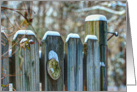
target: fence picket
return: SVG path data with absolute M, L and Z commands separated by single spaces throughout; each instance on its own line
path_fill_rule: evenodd
M 100 62 L 100 46 L 97 37 L 94 35 L 88 35 L 86 36 L 84 46 L 82 43 L 80 38 L 78 34 L 75 34 L 71 33 L 67 36 L 65 44 L 62 39 L 59 33 L 54 31 L 47 31 L 43 37 L 42 42 L 41 50 L 39 52 L 39 44 L 37 39 L 35 35 L 32 31 L 28 30 L 20 30 L 14 35 L 13 39 L 13 43 L 12 41 L 13 48 L 9 50 L 9 56 L 8 55 L 8 53 L 3 56 L 8 56 L 7 58 L 2 58 L 2 67 L 8 70 L 6 70 L 6 74 L 10 74 L 14 76 L 10 77 L 8 76 L 4 79 L 3 79 L 1 83 L 5 85 L 10 83 L 14 84 L 12 85 L 16 90 L 17 91 L 41 91 L 39 90 L 46 91 L 84 91 L 100 91 L 102 85 L 101 82 L 101 78 L 103 78 L 100 74 L 100 64 L 102 68 L 103 66 L 104 62 Z M 8 40 L 2 38 L 2 39 L 6 44 L 4 47 L 1 43 L 1 53 L 3 54 L 7 51 L 9 47 Z M 2 36 L 6 38 L 4 32 L 1 32 Z M 1 90 L 5 90 L 8 91 L 9 87 L 6 88 Z M 10 88 L 10 90 L 14 90 L 11 87 Z M 64 50 L 64 45 L 65 45 L 65 49 Z M 84 51 L 84 55 L 83 57 L 83 53 Z M 3 74 L 3 70 L 2 68 L 2 72 Z M 65 84 L 65 88 L 64 90 L 64 86 Z
M 84 65 L 85 70 L 84 71 L 86 75 L 86 78 L 84 78 L 84 81 L 86 85 L 86 89 L 84 90 L 91 91 L 99 91 L 100 89 L 100 60 L 99 49 L 99 45 L 97 39 L 97 37 L 93 35 L 87 35 L 85 39 L 85 43 L 86 45 L 84 47 L 84 51 L 85 55 L 84 55 L 85 57 L 83 58 L 85 58 L 83 62 L 85 62 Z
M 1 56 L 2 54 L 1 61 L 1 84 L 6 85 L 8 85 L 9 81 L 9 75 L 8 77 L 9 73 L 9 57 L 8 59 L 9 55 L 8 57 L 8 51 L 9 45 L 7 37 L 3 29 L 1 32 Z M 4 87 L 3 86 L 2 91 L 7 91 L 10 89 L 8 87 Z
M 108 34 L 107 29 L 107 18 L 103 15 L 90 15 L 85 18 L 86 26 L 86 35 L 88 34 L 92 35 L 96 35 L 98 39 L 100 48 L 100 61 L 105 65 L 107 66 L 107 60 L 108 62 L 107 57 L 107 32 Z M 100 72 L 101 78 L 100 83 L 101 81 L 100 90 L 103 91 L 107 91 L 107 84 L 108 86 L 107 79 L 107 67 L 105 67 L 101 66 L 100 68 L 101 68 Z
M 15 60 L 15 65 L 14 65 L 10 67 L 15 67 L 16 70 L 14 71 L 16 76 L 15 77 L 15 83 L 14 80 L 12 81 L 13 85 L 17 91 L 39 91 L 39 79 L 40 81 L 39 76 L 39 45 L 35 35 L 32 31 L 28 30 L 19 30 L 19 32 L 18 30 L 14 36 L 13 41 L 13 45 L 15 44 L 14 48 L 13 46 L 13 51 L 11 52 L 15 52 L 12 56 L 12 60 Z
M 65 66 L 65 89 L 69 91 L 83 91 L 83 59 L 82 61 L 83 57 L 83 52 L 82 54 L 83 46 L 81 40 L 78 34 L 71 34 L 73 33 L 69 34 L 66 40 L 65 47 L 65 53 L 66 51 L 65 59 L 66 57 L 65 62 L 66 65 Z
M 41 64 L 40 69 L 41 67 L 40 72 L 42 86 L 42 90 L 45 91 L 63 91 L 64 89 L 63 90 L 64 86 L 64 57 L 63 59 L 64 55 L 64 44 L 62 39 L 59 33 L 57 32 L 51 31 L 47 31 L 44 36 L 42 40 L 42 54 L 40 64 L 41 62 L 40 66 Z M 47 66 L 49 64 L 50 66 L 49 61 L 50 63 L 52 59 L 54 59 L 53 63 L 54 62 L 56 63 L 57 61 L 61 70 L 61 72 L 60 77 L 56 80 L 54 80 L 49 74 L 51 73 L 48 73 Z M 51 67 L 48 68 L 49 69 L 53 70 L 51 71 L 52 73 L 50 74 L 56 74 L 54 73 L 60 74 L 56 72 L 58 71 L 59 73 L 59 69 L 57 70 L 56 68 L 54 71 L 54 67 L 49 68 Z M 58 65 L 54 66 L 57 67 L 57 66 Z

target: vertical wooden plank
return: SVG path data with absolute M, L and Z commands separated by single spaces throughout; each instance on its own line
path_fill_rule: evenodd
M 95 41 L 94 46 L 93 50 L 94 49 L 93 55 L 94 53 L 94 64 L 95 68 L 94 66 L 95 72 L 94 70 L 95 74 L 95 80 L 94 78 L 95 82 L 95 91 L 100 91 L 100 56 L 99 43 L 98 41 Z
M 97 39 L 98 38 L 94 35 L 87 35 L 85 39 L 85 44 L 87 45 L 83 48 L 86 48 L 84 52 L 85 54 L 86 52 L 85 58 L 86 58 L 84 62 L 86 62 L 84 67 L 86 68 L 84 72 L 86 72 L 86 82 L 85 80 L 87 88 L 86 90 L 89 91 L 100 91 L 100 58 L 99 49 L 99 45 Z
M 9 83 L 9 75 L 8 77 L 9 73 L 9 57 L 8 53 L 9 45 L 7 37 L 3 29 L 1 32 L 1 79 L 2 77 L 1 81 L 1 85 L 3 85 L 3 87 L 1 86 L 2 87 L 2 91 L 9 91 L 9 87 L 7 86 Z
M 77 72 L 76 77 L 76 83 L 77 87 L 76 85 L 76 91 L 83 91 L 83 45 L 80 39 L 79 40 L 77 39 L 76 43 L 77 41 L 76 45 L 77 43 L 76 52 L 76 56 L 77 54 L 76 61 L 77 65 L 76 66 L 77 70 L 75 71 Z
M 96 35 L 97 37 L 99 42 L 100 48 L 100 61 L 104 63 L 106 66 L 106 67 L 102 67 L 101 65 L 101 73 L 100 71 L 101 79 L 101 86 L 100 84 L 101 91 L 107 91 L 107 19 L 104 15 L 90 15 L 85 18 L 86 24 L 86 36 L 87 34 Z
M 43 91 L 63 91 L 64 85 L 64 44 L 62 39 L 59 33 L 54 31 L 47 31 L 44 36 L 42 40 L 42 58 L 41 56 L 42 62 L 40 62 L 42 66 L 40 66 L 42 70 L 40 70 L 40 75 L 41 77 L 39 78 L 43 78 L 40 80 L 44 82 L 42 82 L 42 87 Z M 52 78 L 51 77 L 47 71 L 47 65 L 51 59 L 53 59 L 57 61 L 60 67 L 61 71 L 61 73 L 59 79 L 55 80 Z M 48 53 L 52 52 L 51 51 L 55 53 L 53 55 Z M 55 72 L 57 71 L 56 69 Z
M 34 54 L 35 52 L 34 56 L 34 58 L 36 54 L 37 57 L 35 58 L 36 62 L 35 61 L 36 69 L 35 67 L 36 70 L 35 75 L 35 82 L 36 86 L 35 84 L 36 89 L 35 90 L 39 91 L 40 90 L 39 86 L 40 80 L 40 73 L 39 62 L 39 45 L 38 47 L 36 43 L 35 45 L 35 49 L 33 50 L 35 51 Z M 36 51 L 37 49 L 38 51 Z M 34 71 L 35 71 L 35 70 L 34 70 Z
M 66 58 L 65 60 L 66 64 L 65 62 L 66 65 L 64 65 L 68 68 L 66 68 L 67 70 L 67 74 L 65 71 L 65 74 L 67 77 L 65 81 L 66 81 L 65 84 L 65 86 L 68 86 L 65 88 L 69 91 L 83 91 L 83 52 L 82 54 L 83 46 L 81 40 L 78 34 L 76 34 L 70 33 L 67 37 L 65 45 Z
M 16 68 L 15 75 L 16 75 L 15 78 L 15 89 L 18 91 L 39 91 L 39 80 L 40 82 L 39 75 L 39 44 L 35 35 L 31 30 L 20 30 L 18 31 L 17 31 L 13 38 L 13 45 L 15 45 L 12 52 L 15 52 L 12 57 L 15 61 L 15 70 Z M 22 61 L 23 59 L 23 63 Z M 23 46 L 25 47 L 22 47 Z

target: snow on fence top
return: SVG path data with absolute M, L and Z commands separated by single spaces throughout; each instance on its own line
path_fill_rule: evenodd
M 3 33 L 7 38 L 6 32 L 5 34 L 4 28 L 5 27 L 1 26 L 1 33 Z
M 90 15 L 86 17 L 85 20 L 86 21 L 107 21 L 107 18 L 103 15 Z
M 28 39 L 26 38 L 22 38 L 24 39 L 21 39 L 20 43 L 26 42 Z
M 18 35 L 25 35 L 23 34 L 30 35 L 34 35 L 36 37 L 35 33 L 33 31 L 29 30 L 20 30 L 16 32 L 13 38 L 14 41 L 16 39 Z
M 53 31 L 48 31 L 44 34 L 44 38 L 43 36 L 42 41 L 46 39 L 47 36 L 60 36 L 59 32 Z
M 80 38 L 78 34 L 72 33 L 71 33 L 67 36 L 66 41 L 67 43 L 69 39 L 72 38 Z
M 95 40 L 97 40 L 97 37 L 94 35 L 87 35 L 85 39 L 85 43 L 87 43 L 88 39 Z
M 1 33 L 6 33 L 2 30 L 1 28 Z

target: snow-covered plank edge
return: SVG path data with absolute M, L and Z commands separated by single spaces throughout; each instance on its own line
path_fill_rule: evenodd
M 86 44 L 89 39 L 92 40 L 98 40 L 96 36 L 94 35 L 87 35 L 85 39 L 85 42 Z
M 47 37 L 48 36 L 60 36 L 59 32 L 53 31 L 47 31 L 44 35 L 42 39 L 43 42 Z
M 103 15 L 90 15 L 86 17 L 85 20 L 86 21 L 107 21 L 107 18 Z
M 2 27 L 1 29 L 1 33 L 3 33 L 7 38 L 7 36 L 3 28 L 5 27 Z
M 72 38 L 79 38 L 81 37 L 77 34 L 75 33 L 71 33 L 67 36 L 66 41 L 67 43 L 69 39 Z
M 5 33 L 4 30 L 5 27 L 1 26 L 1 33 Z
M 1 33 L 5 33 L 4 30 L 1 29 Z
M 16 39 L 18 35 L 25 35 L 23 34 L 30 35 L 34 35 L 36 37 L 35 33 L 33 31 L 29 30 L 18 30 L 15 34 L 13 38 L 14 41 Z
M 22 38 L 24 39 L 21 39 L 20 43 L 26 42 L 28 39 L 26 38 Z

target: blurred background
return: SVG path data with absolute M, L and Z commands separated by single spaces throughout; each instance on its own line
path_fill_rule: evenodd
M 66 38 L 69 33 L 76 33 L 80 35 L 82 42 L 84 42 L 85 36 L 85 17 L 89 15 L 96 14 L 101 14 L 106 16 L 108 20 L 108 22 L 107 20 L 108 25 L 107 27 L 109 32 L 113 32 L 117 31 L 120 35 L 118 37 L 114 37 L 110 40 L 108 42 L 108 90 L 111 91 L 125 91 L 126 89 L 126 2 L 124 1 L 72 1 L 63 1 L 59 2 L 47 1 L 30 1 L 32 2 L 26 1 L 2 1 L 1 6 L 1 28 L 4 29 L 7 35 L 10 43 L 10 47 L 12 45 L 11 43 L 13 36 L 16 32 L 17 31 L 21 29 L 29 29 L 34 31 L 37 36 L 39 41 L 41 41 L 42 37 L 43 37 L 45 32 L 49 30 L 56 31 L 58 31 L 61 35 L 64 42 Z M 108 37 L 110 36 L 108 33 Z

